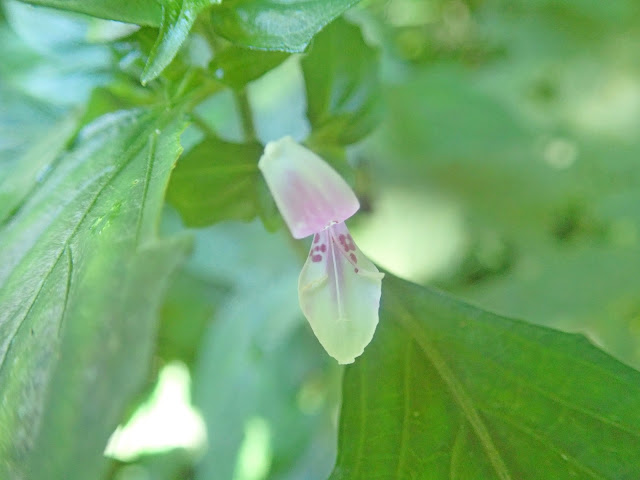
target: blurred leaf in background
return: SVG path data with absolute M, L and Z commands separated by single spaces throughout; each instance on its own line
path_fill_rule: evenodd
M 637 81 L 640 64 L 631 52 L 640 38 L 636 25 L 640 12 L 635 2 L 617 2 L 612 8 L 566 2 L 513 2 L 508 9 L 503 3 L 423 2 L 393 0 L 386 20 L 397 25 L 386 32 L 392 39 L 393 55 L 388 56 L 395 64 L 404 63 L 384 92 L 388 113 L 382 130 L 370 140 L 366 152 L 381 183 L 396 183 L 405 189 L 428 190 L 463 209 L 465 246 L 448 268 L 437 272 L 439 284 L 489 309 L 546 325 L 585 332 L 619 357 L 638 366 L 637 299 L 638 234 L 640 226 L 638 157 L 640 145 L 635 134 L 640 124 Z M 422 16 L 404 17 L 401 6 L 422 12 Z M 427 280 L 416 271 L 413 278 Z

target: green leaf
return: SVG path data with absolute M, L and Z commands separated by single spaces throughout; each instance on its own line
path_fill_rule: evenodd
M 176 360 L 182 361 L 190 368 L 194 365 L 203 335 L 214 314 L 217 305 L 226 289 L 221 286 L 184 271 L 175 274 L 167 293 L 166 298 L 161 310 L 161 318 L 157 338 L 157 344 L 156 355 L 167 363 Z
M 384 282 L 379 331 L 363 356 L 345 372 L 339 443 L 339 455 L 332 479 L 412 478 L 449 479 L 519 479 L 634 479 L 640 477 L 640 374 L 597 349 L 582 336 L 563 333 L 494 315 L 456 301 L 444 295 L 400 280 L 388 275 Z
M 282 52 L 269 52 L 253 50 L 233 45 L 216 54 L 211 65 L 211 69 L 219 80 L 235 89 L 241 89 L 252 81 L 257 79 L 266 73 L 279 65 L 288 58 L 289 54 Z
M 0 225 L 22 204 L 29 193 L 45 175 L 77 129 L 78 115 L 69 115 L 55 125 L 40 138 L 36 139 L 30 148 L 21 156 L 11 161 L 0 179 Z
M 185 41 L 199 13 L 213 2 L 213 0 L 169 0 L 163 5 L 162 16 L 162 21 L 159 34 L 153 47 L 141 77 L 141 81 L 143 85 L 158 77 L 174 58 Z
M 212 10 L 212 19 L 216 32 L 235 44 L 251 48 L 292 52 L 302 52 L 317 33 L 326 25 L 349 8 L 356 4 L 358 0 L 228 0 Z
M 256 183 L 258 178 L 257 162 L 262 152 L 262 146 L 257 143 L 236 144 L 213 138 L 208 138 L 196 146 L 181 158 L 171 178 L 167 196 L 169 202 L 176 207 L 186 225 L 199 227 L 209 225 L 227 219 L 237 219 L 248 221 L 257 215 Z
M 379 119 L 378 73 L 378 52 L 366 44 L 358 27 L 339 18 L 323 30 L 315 39 L 308 53 L 302 60 L 307 97 L 307 115 L 313 128 L 312 137 L 324 143 L 332 143 L 347 144 L 356 142 L 370 132 Z
M 161 8 L 158 0 L 111 0 L 107 1 L 101 0 L 21 0 L 27 3 L 77 12 L 101 18 L 142 25 L 153 26 L 159 26 L 161 17 Z
M 99 478 L 106 465 L 102 453 L 129 400 L 143 385 L 152 351 L 157 311 L 168 275 L 183 258 L 188 244 L 184 238 L 156 239 L 156 227 L 169 174 L 180 151 L 178 139 L 184 123 L 175 112 L 128 111 L 102 117 L 82 132 L 73 151 L 63 156 L 43 182 L 39 184 L 0 232 L 0 360 L 0 423 L 3 427 L 0 437 L 0 478 L 57 478 L 76 479 Z
M 327 478 L 334 461 L 335 439 L 334 411 L 337 407 L 340 369 L 325 353 L 302 318 L 296 295 L 292 294 L 300 268 L 299 262 L 291 255 L 290 234 L 284 231 L 274 234 L 267 233 L 258 221 L 250 223 L 227 222 L 197 231 L 194 252 L 187 267 L 202 277 L 229 284 L 229 293 L 222 298 L 213 320 L 202 337 L 199 357 L 193 373 L 193 402 L 201 413 L 207 427 L 209 448 L 201 458 L 195 478 L 204 480 L 242 478 L 238 464 L 246 426 L 259 417 L 268 429 L 267 464 L 271 468 L 259 478 L 320 480 Z M 278 265 L 276 275 L 273 266 Z

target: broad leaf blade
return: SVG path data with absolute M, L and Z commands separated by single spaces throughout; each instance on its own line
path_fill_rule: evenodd
M 337 19 L 317 35 L 308 53 L 302 60 L 307 97 L 307 116 L 312 126 L 314 139 L 320 140 L 320 144 L 334 143 L 345 144 L 356 142 L 369 133 L 376 124 L 379 117 L 378 51 L 366 44 L 359 28 L 341 19 Z
M 180 150 L 178 138 L 183 122 L 140 110 L 105 116 L 86 129 L 74 151 L 64 156 L 0 232 L 0 369 L 0 423 L 3 428 L 0 437 L 0 477 L 5 478 L 99 478 L 105 466 L 102 450 L 132 395 L 142 386 L 151 354 L 156 321 L 156 312 L 167 277 L 184 255 L 186 245 L 183 238 L 159 242 L 154 236 L 169 173 Z
M 252 220 L 257 214 L 257 190 L 258 172 L 257 163 L 263 148 L 257 143 L 238 144 L 210 138 L 196 146 L 179 161 L 171 179 L 167 195 L 170 203 L 176 207 L 185 223 L 190 226 L 205 226 L 227 219 Z
M 332 479 L 415 478 L 454 479 L 632 479 L 640 476 L 640 374 L 597 349 L 584 338 L 500 317 L 457 302 L 442 295 L 388 276 L 384 284 L 380 326 L 374 340 L 360 360 L 345 372 L 338 459 Z
M 111 0 L 107 1 L 101 0 L 21 0 L 27 3 L 77 12 L 101 18 L 142 25 L 153 26 L 159 25 L 161 17 L 161 10 L 160 3 L 156 0 Z
M 302 52 L 317 33 L 326 25 L 349 8 L 359 1 L 357 0 L 228 0 L 212 11 L 212 19 L 217 33 L 228 39 L 235 44 L 251 48 L 292 52 Z

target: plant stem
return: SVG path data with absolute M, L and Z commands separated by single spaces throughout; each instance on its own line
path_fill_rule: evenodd
M 220 138 L 216 132 L 212 129 L 206 121 L 201 118 L 197 113 L 191 112 L 191 117 L 190 115 L 191 120 L 195 126 L 199 128 L 205 136 L 214 139 L 219 140 Z
M 247 95 L 246 90 L 234 90 L 234 97 L 240 117 L 246 141 L 252 141 L 256 140 L 256 133 L 250 104 Z

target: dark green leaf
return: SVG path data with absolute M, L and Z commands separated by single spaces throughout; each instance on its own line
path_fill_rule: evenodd
M 229 0 L 212 10 L 212 20 L 217 33 L 228 39 L 235 44 L 251 48 L 292 52 L 302 52 L 317 33 L 326 25 L 349 8 L 356 4 L 359 0 Z
M 302 60 L 307 96 L 307 115 L 313 128 L 312 137 L 321 143 L 333 143 L 348 144 L 359 140 L 371 131 L 379 117 L 378 86 L 378 52 L 366 44 L 358 27 L 339 18 L 323 30 L 315 39 L 308 53 Z
M 74 150 L 60 159 L 51 173 L 41 182 L 0 232 L 0 355 L 0 425 L 0 478 L 57 478 L 76 479 L 99 478 L 105 466 L 102 453 L 127 404 L 144 382 L 153 344 L 157 311 L 168 275 L 183 258 L 188 245 L 183 237 L 160 241 L 156 237 L 156 228 L 168 177 L 180 149 L 178 138 L 184 124 L 174 112 L 162 113 L 131 111 L 108 115 L 97 120 L 82 133 Z
M 176 207 L 185 223 L 190 226 L 205 226 L 227 219 L 251 220 L 257 215 L 256 198 L 256 183 L 258 176 L 257 163 L 263 149 L 259 143 L 235 144 L 210 137 L 196 146 L 181 158 L 171 178 L 167 196 L 170 203 Z
M 211 66 L 211 69 L 220 81 L 236 89 L 241 89 L 248 83 L 260 77 L 283 62 L 289 55 L 283 52 L 268 52 L 249 49 L 237 46 L 231 46 L 216 54 Z
M 490 314 L 389 275 L 384 282 L 379 331 L 363 356 L 345 372 L 338 459 L 332 479 L 419 478 L 442 479 L 598 479 L 630 480 L 640 477 L 640 374 L 597 349 L 582 336 L 563 333 Z
M 82 13 L 102 18 L 141 25 L 156 26 L 160 25 L 161 13 L 160 3 L 156 0 L 42 0 L 21 0 L 28 3 Z

